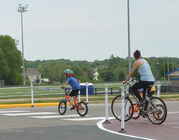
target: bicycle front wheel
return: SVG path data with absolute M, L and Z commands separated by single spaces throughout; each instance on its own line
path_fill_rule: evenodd
M 63 100 L 59 103 L 58 107 L 58 111 L 60 115 L 64 115 L 66 111 L 67 107 L 66 101 L 63 101 Z
M 138 119 L 140 116 L 140 107 L 139 109 L 138 104 L 133 104 L 133 109 L 134 109 L 132 118 L 134 119 Z M 129 113 L 133 112 L 132 111 L 132 107 L 129 108 Z
M 78 104 L 79 108 L 77 108 L 77 112 L 80 116 L 84 117 L 87 113 L 88 111 L 88 107 L 86 103 L 84 102 L 79 102 Z
M 150 101 L 147 108 L 148 119 L 154 124 L 158 124 L 158 125 L 163 123 L 165 120 L 167 116 L 167 108 L 164 102 L 161 98 L 156 97 L 152 97 L 150 100 Z
M 121 95 L 119 95 L 115 97 L 112 101 L 111 107 L 112 113 L 114 116 L 114 117 L 120 121 L 121 121 L 121 110 L 122 106 L 121 101 Z M 133 107 L 132 102 L 127 96 L 124 101 L 124 120 L 126 121 L 130 120 L 133 115 Z

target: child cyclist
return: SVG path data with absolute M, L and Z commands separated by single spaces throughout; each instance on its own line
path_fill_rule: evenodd
M 66 82 L 60 87 L 64 88 L 65 85 L 69 84 L 71 86 L 72 90 L 71 89 L 69 100 L 72 106 L 70 110 L 76 109 L 75 108 L 75 104 L 77 103 L 76 99 L 76 95 L 77 96 L 80 89 L 81 88 L 79 84 L 80 82 L 80 81 L 76 79 L 73 77 L 72 78 L 73 74 L 73 71 L 69 69 L 67 69 L 62 73 L 64 73 L 66 80 Z

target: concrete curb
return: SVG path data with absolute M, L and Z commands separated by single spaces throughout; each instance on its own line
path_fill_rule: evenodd
M 32 107 L 32 104 L 28 103 L 30 104 L 10 104 L 0 105 L 0 108 L 12 108 L 25 107 Z M 55 102 L 57 103 L 34 103 L 33 107 L 39 107 L 52 106 L 58 106 L 59 102 Z M 68 105 L 70 105 L 69 101 L 67 104 Z

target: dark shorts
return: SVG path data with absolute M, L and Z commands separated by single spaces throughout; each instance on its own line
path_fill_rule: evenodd
M 149 88 L 148 87 L 150 86 L 148 85 L 152 85 L 155 83 L 153 81 L 149 82 L 150 81 L 138 81 L 140 82 L 136 82 L 132 87 L 132 91 L 139 100 L 140 102 L 142 99 L 138 91 L 138 90 L 143 88 L 143 98 L 145 98 L 146 89 L 147 89 L 148 88 L 147 94 L 148 92 L 149 94 L 149 92 L 151 88 Z
M 72 90 L 70 93 L 70 96 L 77 96 L 80 89 L 76 90 Z

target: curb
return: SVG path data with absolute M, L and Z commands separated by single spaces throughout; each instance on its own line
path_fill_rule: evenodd
M 59 104 L 59 102 L 55 102 L 57 103 L 34 103 L 34 105 L 32 106 L 32 104 L 28 103 L 30 104 L 12 104 L 0 105 L 0 108 L 14 108 L 23 107 L 39 107 L 52 106 L 58 106 Z M 69 101 L 67 104 L 68 105 L 70 105 Z

